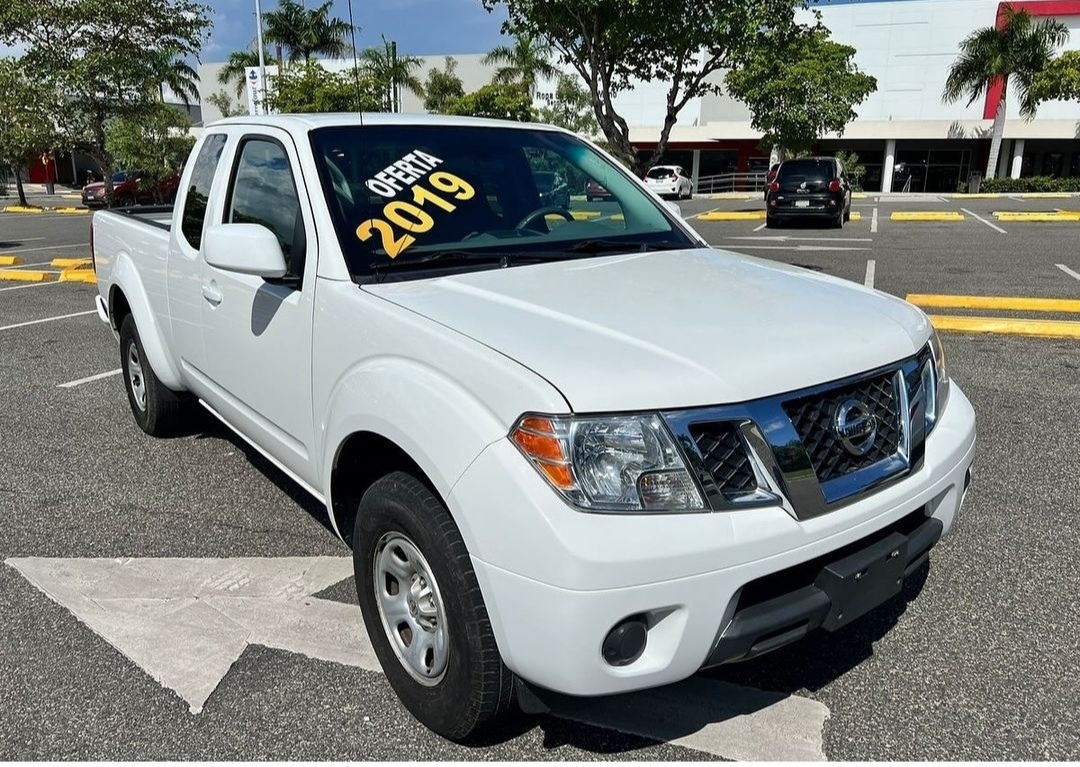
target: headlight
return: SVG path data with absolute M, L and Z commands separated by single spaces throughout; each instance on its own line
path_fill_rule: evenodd
M 663 422 L 656 414 L 590 417 L 528 415 L 522 417 L 510 434 L 511 439 L 557 492 L 573 505 L 585 510 L 630 511 L 681 511 L 706 509 L 704 500 L 683 461 L 681 454 Z
M 937 421 L 948 399 L 949 387 L 950 380 L 946 369 L 944 349 L 935 329 L 932 331 L 929 343 L 932 358 L 931 363 L 923 368 L 922 379 L 923 390 L 926 394 L 926 433 L 930 432 Z

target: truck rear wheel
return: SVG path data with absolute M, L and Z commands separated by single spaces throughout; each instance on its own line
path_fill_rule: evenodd
M 353 532 L 354 571 L 359 601 L 370 640 L 392 688 L 410 713 L 428 728 L 450 740 L 462 741 L 478 736 L 514 710 L 513 676 L 503 663 L 465 543 L 443 502 L 424 484 L 408 473 L 394 472 L 374 482 L 361 499 Z
M 133 316 L 129 314 L 122 321 L 120 329 L 120 341 L 122 374 L 129 403 L 135 421 L 144 432 L 155 437 L 166 436 L 176 432 L 188 403 L 181 394 L 172 391 L 162 384 L 155 374 L 145 356 Z

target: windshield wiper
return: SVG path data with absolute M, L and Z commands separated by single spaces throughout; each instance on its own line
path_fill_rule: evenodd
M 631 242 L 609 239 L 591 239 L 581 241 L 565 248 L 563 252 L 570 253 L 581 253 L 594 254 L 616 252 L 620 251 L 627 253 L 685 249 L 693 247 L 693 245 L 673 242 Z

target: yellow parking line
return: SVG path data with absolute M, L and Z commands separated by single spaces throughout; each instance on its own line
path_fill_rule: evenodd
M 949 315 L 930 315 L 929 319 L 937 330 L 976 333 L 987 333 L 1055 338 L 1073 338 L 1080 339 L 1080 322 L 999 318 Z
M 96 284 L 96 275 L 93 271 L 82 269 L 67 269 L 61 272 L 59 282 L 70 282 Z
M 26 282 L 45 282 L 54 280 L 57 276 L 55 272 L 24 270 L 4 270 L 0 272 L 0 280 L 8 280 Z
M 909 294 L 905 299 L 910 303 L 925 308 L 986 309 L 1025 311 L 1072 313 L 1080 313 L 1080 299 L 1056 299 L 1016 297 L 970 296 L 961 295 Z
M 891 221 L 904 221 L 913 222 L 923 221 L 927 222 L 958 221 L 962 221 L 966 219 L 962 213 L 951 211 L 898 211 L 892 213 L 890 217 Z
M 21 257 L 14 255 L 0 255 L 0 266 L 9 266 L 18 265 L 23 263 Z
M 697 217 L 699 221 L 733 221 L 764 220 L 767 212 L 763 211 L 712 211 L 701 214 Z

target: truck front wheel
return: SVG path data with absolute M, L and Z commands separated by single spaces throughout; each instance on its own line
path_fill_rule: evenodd
M 358 596 L 368 635 L 392 688 L 412 715 L 432 731 L 458 742 L 476 737 L 513 711 L 513 676 L 502 661 L 466 546 L 446 507 L 426 485 L 408 473 L 394 472 L 374 482 L 361 498 L 353 534 L 354 570 Z
M 122 374 L 129 403 L 134 419 L 139 427 L 149 435 L 159 437 L 174 433 L 181 421 L 186 403 L 182 395 L 167 388 L 155 375 L 145 356 L 133 316 L 129 314 L 122 321 L 120 329 L 120 339 Z

